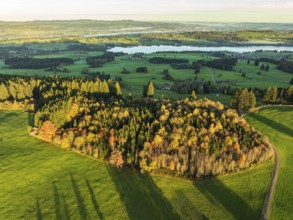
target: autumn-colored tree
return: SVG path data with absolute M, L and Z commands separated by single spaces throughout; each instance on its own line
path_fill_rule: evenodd
M 115 82 L 105 78 L 100 79 L 96 77 L 88 78 L 52 76 L 36 80 L 30 77 L 6 76 L 0 76 L 0 87 L 5 84 L 7 91 L 9 86 L 15 87 L 14 94 L 16 106 L 24 106 L 24 103 L 36 102 L 35 125 L 35 131 L 39 130 L 39 135 L 48 141 L 54 139 L 54 143 L 66 148 L 72 148 L 79 152 L 96 158 L 109 159 L 110 164 L 120 167 L 124 164 L 135 167 L 139 167 L 143 170 L 149 172 L 159 172 L 163 169 L 167 169 L 175 174 L 185 175 L 192 178 L 222 174 L 248 167 L 252 164 L 268 160 L 273 155 L 271 148 L 262 138 L 245 120 L 240 118 L 235 110 L 229 109 L 222 104 L 205 99 L 196 100 L 192 98 L 174 101 L 163 99 L 136 99 L 118 100 L 114 98 L 107 99 L 111 95 L 115 96 Z M 233 100 L 236 107 L 243 111 L 255 105 L 255 99 L 253 91 L 243 90 L 236 92 L 240 96 L 235 96 Z M 293 93 L 293 87 L 283 92 L 279 89 L 279 96 L 288 102 Z M 107 94 L 103 93 L 106 83 L 111 89 L 111 93 Z M 261 98 L 264 90 L 258 90 Z M 190 92 L 196 88 L 190 88 Z M 233 91 L 231 87 L 229 93 Z
M 48 121 L 43 122 L 40 129 L 40 134 L 43 140 L 48 141 L 46 142 L 51 142 L 53 137 L 53 134 L 54 136 L 57 130 L 57 128 L 51 121 L 47 120 Z
M 104 80 L 102 83 L 101 93 L 108 94 L 109 94 L 109 90 L 110 92 L 109 87 L 107 81 Z
M 124 162 L 122 154 L 122 152 L 116 149 L 114 149 L 111 154 L 109 161 L 109 163 L 113 166 L 120 168 L 124 166 Z
M 194 90 L 192 90 L 190 97 L 192 99 L 196 99 L 196 94 Z
M 2 83 L 0 85 L 0 101 L 3 101 L 8 99 L 9 98 L 9 94 L 6 86 Z
M 13 84 L 13 82 L 10 82 L 8 87 L 9 93 L 15 101 L 16 97 L 17 99 L 17 92 Z
M 61 144 L 60 144 L 62 148 L 67 149 L 69 149 L 71 147 L 71 143 L 70 139 L 67 135 L 63 135 L 62 139 L 61 140 Z
M 155 90 L 154 85 L 152 81 L 150 81 L 144 91 L 144 97 L 148 97 L 150 98 L 154 97 L 154 94 Z
M 115 81 L 115 95 L 118 97 L 122 96 L 122 93 L 119 82 L 117 81 Z
M 76 137 L 73 144 L 78 150 L 82 149 L 80 148 L 85 145 L 85 138 L 82 136 L 78 136 L 80 137 Z

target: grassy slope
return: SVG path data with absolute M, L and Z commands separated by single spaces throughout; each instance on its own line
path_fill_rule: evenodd
M 264 89 L 269 87 L 270 86 L 274 86 L 286 88 L 290 86 L 289 82 L 292 77 L 292 74 L 291 74 L 278 70 L 276 65 L 270 63 L 262 62 L 261 63 L 259 67 L 255 66 L 253 61 L 248 65 L 246 61 L 242 61 L 238 62 L 236 67 L 236 71 L 239 71 L 240 69 L 244 72 L 246 72 L 246 78 L 241 77 L 243 82 L 238 83 L 240 86 L 247 87 L 254 87 L 262 88 Z M 267 65 L 267 63 L 270 67 L 270 69 L 268 72 L 261 70 L 260 69 L 261 64 Z M 256 73 L 260 71 L 262 75 L 257 75 Z
M 186 180 L 163 176 L 142 176 L 126 170 L 118 170 L 108 167 L 102 162 L 92 160 L 43 142 L 27 135 L 26 128 L 28 121 L 27 113 L 12 111 L 0 111 L 0 135 L 3 139 L 0 145 L 0 219 L 16 219 L 20 218 L 29 219 L 40 218 L 47 219 L 80 219 L 130 219 L 178 219 L 178 217 L 185 219 L 204 219 L 205 217 L 213 219 L 259 219 L 267 186 L 271 175 L 272 165 L 271 161 L 245 171 L 194 183 Z
M 271 210 L 271 219 L 290 219 L 290 215 L 292 217 L 293 204 L 292 200 L 293 196 L 293 188 L 292 184 L 293 180 L 293 136 L 293 132 L 292 128 L 293 122 L 293 107 L 273 107 L 271 108 L 265 109 L 253 114 L 249 115 L 247 118 L 250 124 L 251 124 L 258 130 L 264 134 L 268 135 L 270 139 L 276 146 L 280 155 L 280 168 L 279 177 L 277 183 L 274 197 Z

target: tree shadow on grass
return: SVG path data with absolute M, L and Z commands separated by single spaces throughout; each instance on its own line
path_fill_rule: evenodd
M 249 220 L 256 219 L 260 219 L 261 214 L 261 210 L 255 210 L 250 207 L 243 199 L 229 188 L 220 180 L 216 178 L 205 180 L 198 182 L 194 183 L 195 187 L 213 204 L 217 204 L 217 203 L 227 210 L 235 219 L 244 219 L 242 220 L 251 219 Z
M 36 214 L 37 220 L 42 220 L 43 218 L 40 206 L 39 201 L 39 199 L 36 199 Z
M 65 218 L 63 219 L 70 220 L 70 216 L 68 207 L 66 203 L 65 197 L 63 196 L 62 195 L 62 199 L 64 207 L 64 216 Z
M 70 216 L 68 208 L 66 203 L 65 200 L 64 196 L 60 195 L 60 194 L 55 182 L 54 181 L 52 182 L 53 188 L 54 201 L 55 207 L 55 212 L 56 218 L 57 220 L 62 219 L 70 220 Z
M 164 196 L 160 189 L 156 185 L 153 181 L 151 177 L 143 175 L 136 174 L 124 169 L 119 170 L 113 167 L 107 166 L 108 171 L 116 187 L 116 189 L 120 195 L 120 197 L 126 208 L 130 219 L 145 219 L 149 220 L 154 219 L 179 219 L 179 217 L 168 200 Z
M 34 126 L 34 112 L 32 111 L 28 111 L 28 125 L 32 127 Z
M 0 119 L 1 123 L 7 123 L 11 122 L 11 118 L 10 120 L 11 117 L 14 118 L 18 116 L 19 115 L 18 112 L 14 111 L 0 111 Z
M 198 210 L 198 209 L 194 203 L 187 197 L 185 192 L 182 190 L 174 190 L 174 195 L 173 199 L 176 203 L 178 207 L 178 213 L 180 213 L 180 217 L 183 219 L 188 219 L 193 218 L 191 219 L 207 220 L 209 219 L 205 214 Z
M 57 188 L 55 184 L 55 182 L 51 183 L 53 184 L 54 202 L 55 206 L 55 210 L 56 218 L 57 220 L 62 219 L 62 209 L 61 204 L 60 195 Z
M 80 192 L 78 185 L 75 180 L 72 174 L 70 174 L 71 176 L 71 181 L 72 185 L 75 195 L 77 204 L 79 211 L 79 212 L 81 219 L 82 219 L 86 220 L 87 218 L 87 214 L 84 202 L 84 200 Z
M 96 212 L 99 217 L 99 219 L 103 220 L 104 218 L 102 213 L 101 212 L 97 202 L 95 196 L 94 192 L 87 178 L 85 178 L 86 183 L 91 197 L 92 202 Z
M 284 134 L 292 137 L 293 135 L 293 130 L 290 128 L 286 126 L 275 121 L 269 119 L 260 115 L 254 113 L 249 115 L 250 117 L 265 124 L 270 127 Z

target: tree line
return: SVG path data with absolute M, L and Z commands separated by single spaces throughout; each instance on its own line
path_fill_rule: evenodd
M 110 79 L 106 80 L 101 80 L 97 77 L 88 78 L 86 77 L 75 77 L 53 76 L 48 76 L 41 78 L 25 76 L 21 76 L 5 75 L 0 74 L 0 101 L 23 101 L 27 99 L 33 99 L 35 102 L 37 108 L 42 106 L 46 104 L 51 100 L 59 98 L 63 98 L 70 97 L 74 95 L 101 98 L 107 98 L 112 96 L 119 97 L 122 95 L 119 83 Z
M 110 52 L 107 52 L 99 56 L 95 56 L 87 57 L 86 60 L 87 64 L 91 67 L 95 68 L 96 67 L 102 67 L 105 63 L 110 62 L 115 60 L 115 54 Z
M 69 58 L 45 58 L 41 59 L 33 58 L 8 58 L 6 59 L 5 60 L 5 65 L 8 65 L 10 69 L 42 69 L 47 68 L 60 66 L 58 65 L 62 64 L 68 64 L 66 65 L 72 64 L 74 63 L 73 59 Z

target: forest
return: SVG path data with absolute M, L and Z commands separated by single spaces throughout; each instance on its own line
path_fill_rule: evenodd
M 99 56 L 91 57 L 87 57 L 86 60 L 87 64 L 91 67 L 102 67 L 106 62 L 110 62 L 115 60 L 115 55 L 112 53 L 104 53 L 103 55 Z
M 30 58 L 7 58 L 9 59 L 5 59 L 5 64 L 9 66 L 8 68 L 15 69 L 42 69 L 46 68 L 55 67 L 59 66 L 61 64 L 65 64 L 70 65 L 68 64 L 72 64 L 75 62 L 70 58 L 46 58 L 42 59 Z
M 123 98 L 118 81 L 102 80 L 98 78 L 66 77 L 56 76 L 40 78 L 0 75 L 0 100 L 7 104 L 12 101 L 22 103 L 30 103 L 30 107 L 35 112 L 34 122 L 29 129 L 32 135 L 36 135 L 46 141 L 54 143 L 66 149 L 74 150 L 93 157 L 108 161 L 111 165 L 119 167 L 130 166 L 143 172 L 160 172 L 188 177 L 192 179 L 218 175 L 239 170 L 249 167 L 253 164 L 269 160 L 273 153 L 269 141 L 248 125 L 244 118 L 239 117 L 235 110 L 229 109 L 220 103 L 211 101 L 207 99 L 196 100 L 195 95 L 188 99 L 181 100 L 153 99 L 154 87 L 152 83 L 148 84 L 145 99 Z

